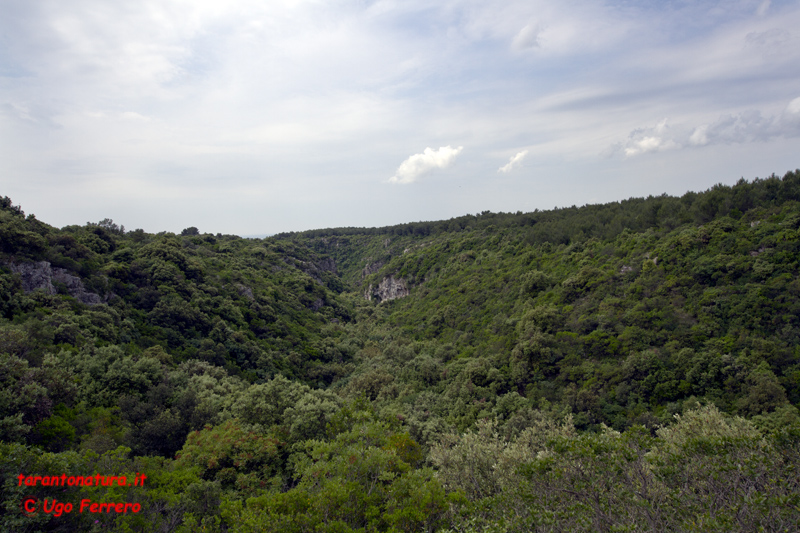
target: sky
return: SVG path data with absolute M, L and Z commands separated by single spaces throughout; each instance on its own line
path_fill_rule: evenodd
M 202 232 L 251 235 L 343 226 L 373 227 L 425 220 L 440 220 L 482 211 L 513 212 L 606 202 L 665 193 L 676 195 L 800 168 L 800 0 L 657 1 L 543 0 L 374 0 L 129 0 L 1 0 L 0 5 L 0 194 L 56 228 L 109 218 L 129 229 L 178 232 L 193 225 Z

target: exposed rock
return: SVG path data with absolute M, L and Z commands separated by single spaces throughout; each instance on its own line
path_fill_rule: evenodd
M 426 242 L 428 243 L 421 243 L 410 247 L 403 250 L 403 254 L 405 255 L 407 253 L 416 249 L 419 249 L 424 248 L 431 245 L 433 243 L 429 242 Z
M 325 285 L 325 283 L 321 276 L 321 272 L 330 272 L 334 274 L 337 273 L 335 260 L 331 257 L 318 259 L 317 261 L 310 262 L 287 258 L 283 258 L 283 261 L 288 264 L 293 264 L 298 268 L 308 275 L 316 282 L 321 285 Z
M 37 289 L 43 289 L 46 294 L 54 294 L 57 292 L 52 283 L 52 270 L 49 262 L 44 261 L 33 263 L 21 263 L 17 264 L 9 263 L 8 265 L 12 272 L 20 275 L 22 287 L 25 292 L 29 293 Z
M 368 276 L 377 272 L 385 263 L 382 261 L 379 261 L 366 265 L 362 271 L 362 279 Z
M 33 263 L 8 264 L 12 272 L 19 274 L 21 278 L 23 290 L 28 293 L 41 288 L 46 294 L 54 294 L 58 293 L 53 281 L 64 285 L 71 296 L 83 303 L 89 305 L 94 305 L 102 303 L 102 298 L 97 294 L 87 291 L 79 277 L 72 275 L 65 269 L 51 266 L 47 260 Z
M 321 236 L 320 240 L 326 248 L 330 249 L 331 248 L 340 248 L 341 244 L 340 240 L 336 236 L 328 238 Z
M 401 278 L 395 278 L 392 276 L 388 276 L 381 281 L 377 287 L 373 288 L 371 283 L 364 295 L 370 302 L 374 296 L 379 302 L 387 301 L 408 296 L 409 290 L 405 281 Z
M 69 274 L 67 270 L 58 267 L 52 268 L 53 274 L 52 279 L 63 284 L 67 287 L 68 293 L 82 303 L 90 305 L 94 305 L 102 303 L 102 299 L 98 294 L 87 291 L 79 277 Z
M 252 288 L 239 283 L 237 283 L 236 286 L 240 294 L 240 295 L 244 296 L 251 301 L 254 301 L 254 294 Z
M 336 264 L 334 259 L 330 257 L 320 259 L 313 263 L 315 267 L 319 270 L 328 272 L 337 273 Z

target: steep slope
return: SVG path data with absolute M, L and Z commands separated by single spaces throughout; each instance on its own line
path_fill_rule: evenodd
M 8 202 L 3 211 L 0 283 L 5 287 L 2 309 L 3 316 L 29 331 L 38 330 L 24 351 L 40 356 L 54 345 L 70 350 L 109 344 L 127 345 L 134 352 L 159 344 L 177 362 L 197 357 L 237 372 L 246 371 L 265 378 L 280 372 L 303 379 L 315 373 L 310 367 L 321 350 L 321 329 L 333 323 L 348 320 L 347 304 L 337 295 L 342 290 L 334 262 L 289 242 L 278 243 L 218 235 L 149 235 L 139 230 L 126 233 L 109 220 L 100 223 L 54 229 L 23 213 Z M 329 380 L 328 371 L 316 371 L 316 379 Z
M 469 427 L 479 418 L 498 415 L 507 419 L 522 405 L 537 406 L 546 401 L 569 405 L 580 428 L 596 428 L 601 422 L 621 430 L 634 423 L 661 424 L 699 397 L 729 411 L 754 416 L 800 400 L 800 317 L 798 173 L 677 198 L 661 197 L 638 201 L 576 209 L 574 217 L 546 212 L 531 226 L 532 215 L 481 215 L 470 220 L 474 227 L 450 231 L 448 222 L 430 224 L 427 231 L 415 233 L 414 224 L 385 228 L 375 235 L 354 229 L 328 230 L 329 234 L 286 236 L 313 248 L 358 258 L 353 264 L 375 266 L 347 279 L 357 299 L 386 280 L 401 280 L 409 289 L 407 297 L 361 306 L 359 324 L 349 327 L 347 334 L 367 344 L 355 373 L 338 386 L 361 390 L 390 409 L 399 409 L 410 423 L 418 423 L 417 438 L 425 441 L 422 427 Z M 623 221 L 640 221 L 641 231 L 619 228 Z M 540 224 L 554 230 L 554 242 L 543 239 Z

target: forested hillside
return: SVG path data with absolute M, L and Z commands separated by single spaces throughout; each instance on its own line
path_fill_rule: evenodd
M 618 531 L 793 531 L 800 517 L 800 170 L 707 191 L 529 213 L 489 213 L 381 228 L 337 228 L 248 239 L 187 229 L 180 234 L 127 231 L 110 220 L 57 229 L 27 214 L 7 197 L 0 199 L 0 413 L 1 529 L 11 531 Z M 61 487 L 26 484 L 18 475 L 62 475 L 148 475 L 144 485 Z M 26 497 L 72 503 L 73 511 L 29 513 L 19 506 Z M 79 512 L 80 501 L 138 503 L 138 512 Z

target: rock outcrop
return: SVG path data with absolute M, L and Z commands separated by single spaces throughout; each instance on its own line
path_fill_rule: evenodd
M 387 301 L 408 296 L 409 290 L 405 281 L 401 278 L 395 278 L 392 276 L 386 276 L 375 288 L 371 283 L 364 295 L 366 300 L 371 301 L 373 297 L 379 302 Z
M 87 291 L 80 278 L 71 274 L 65 269 L 51 266 L 46 260 L 41 262 L 8 264 L 9 268 L 15 273 L 20 275 L 23 289 L 27 294 L 38 289 L 42 289 L 48 294 L 54 294 L 58 292 L 53 282 L 63 284 L 70 295 L 82 303 L 89 305 L 94 305 L 102 303 L 102 298 L 97 294 Z
M 303 261 L 296 259 L 283 257 L 283 261 L 288 264 L 296 266 L 299 269 L 310 276 L 314 281 L 321 285 L 325 285 L 325 282 L 321 273 L 328 272 L 333 274 L 337 274 L 337 267 L 334 259 L 329 257 L 325 258 L 320 258 L 315 261 Z
M 318 270 L 323 271 L 330 272 L 336 274 L 337 270 L 336 264 L 334 259 L 330 257 L 317 259 L 317 261 L 313 263 Z
M 362 271 L 362 275 L 361 276 L 362 280 L 368 276 L 375 273 L 379 271 L 381 267 L 385 264 L 383 261 L 379 261 L 367 264 Z
M 239 283 L 235 285 L 240 295 L 245 297 L 251 301 L 255 301 L 253 290 L 249 287 Z

